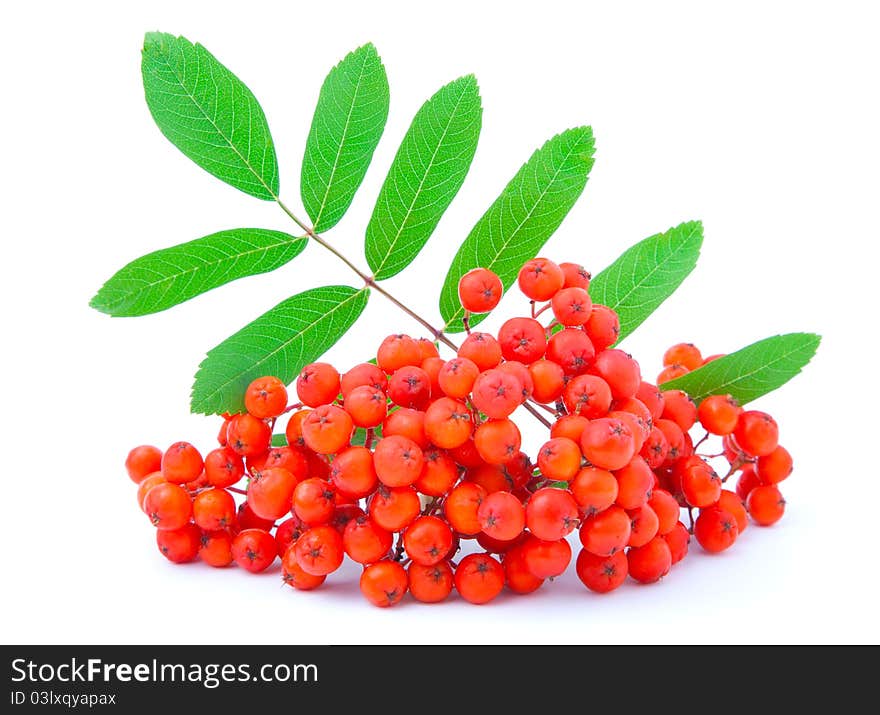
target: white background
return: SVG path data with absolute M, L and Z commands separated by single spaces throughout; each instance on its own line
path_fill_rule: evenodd
M 704 3 L 478 3 L 438 3 L 105 3 L 19 3 L 4 12 L 2 138 L 2 440 L 5 450 L 1 637 L 4 642 L 691 642 L 880 641 L 878 624 L 876 294 L 878 167 L 880 163 L 876 23 L 867 3 Z M 238 569 L 173 566 L 160 557 L 121 463 L 131 445 L 189 439 L 208 450 L 218 422 L 187 413 L 191 377 L 204 351 L 294 291 L 354 278 L 316 246 L 274 274 L 239 281 L 161 315 L 113 320 L 86 307 L 94 291 L 120 266 L 142 253 L 234 226 L 293 229 L 277 207 L 246 196 L 208 176 L 167 143 L 153 124 L 143 100 L 138 55 L 144 30 L 174 32 L 202 42 L 252 88 L 267 114 L 279 155 L 283 198 L 298 207 L 299 160 L 324 72 L 350 49 L 372 39 L 388 68 L 392 96 L 389 124 L 364 185 L 346 217 L 328 237 L 362 262 L 362 231 L 397 144 L 417 107 L 442 84 L 469 71 L 477 74 L 484 102 L 483 134 L 470 175 L 429 245 L 411 268 L 387 286 L 434 317 L 444 268 L 469 229 L 532 150 L 560 129 L 591 123 L 597 139 L 597 161 L 585 193 L 544 253 L 600 270 L 632 242 L 691 218 L 705 221 L 705 243 L 698 271 L 626 344 L 653 378 L 666 345 L 692 339 L 708 353 L 730 351 L 766 335 L 806 329 L 825 336 L 819 354 L 802 376 L 757 404 L 777 416 L 797 470 L 782 487 L 790 505 L 783 521 L 771 529 L 750 528 L 730 552 L 710 558 L 698 548 L 658 586 L 627 585 L 606 598 L 588 593 L 571 572 L 528 598 L 506 595 L 481 609 L 455 599 L 434 608 L 411 602 L 386 612 L 369 606 L 357 592 L 358 569 L 348 565 L 317 593 L 297 593 L 281 585 L 277 570 L 255 578 Z M 328 356 L 342 367 L 357 361 L 391 329 L 417 332 L 417 327 L 375 295 L 362 321 Z M 524 308 L 514 293 L 501 304 L 506 315 Z

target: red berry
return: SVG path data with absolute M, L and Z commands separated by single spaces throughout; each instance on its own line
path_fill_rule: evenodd
M 738 535 L 738 527 L 735 519 L 729 512 L 717 507 L 711 507 L 706 509 L 702 509 L 694 525 L 694 535 L 702 547 L 710 553 L 718 553 L 730 547 L 735 541 Z
M 564 278 L 564 288 L 576 287 L 588 290 L 592 276 L 582 265 L 569 262 L 563 262 L 558 265 L 563 272 Z
M 549 487 L 544 487 L 535 492 L 530 499 L 525 512 L 526 524 L 530 532 L 539 539 L 545 541 L 554 541 L 563 538 L 573 531 L 579 524 L 578 513 L 578 504 L 572 494 L 567 490 Z
M 659 524 L 659 520 L 655 512 L 646 504 L 639 508 L 628 512 L 631 520 L 631 532 L 628 546 L 633 547 L 639 547 L 645 545 L 658 534 Z
M 608 556 L 623 549 L 628 543 L 631 533 L 631 519 L 623 509 L 617 506 L 612 506 L 606 510 L 588 517 L 582 523 L 579 534 L 583 547 L 592 553 L 602 556 Z
M 690 534 L 687 528 L 683 523 L 679 521 L 672 531 L 661 536 L 667 543 L 670 549 L 672 564 L 678 563 L 687 555 L 690 538 Z
M 353 421 L 350 415 L 340 407 L 333 405 L 323 405 L 311 411 L 302 422 L 302 436 L 307 447 L 320 454 L 331 454 L 341 451 L 349 442 L 353 428 Z
M 698 348 L 693 343 L 679 343 L 666 350 L 663 357 L 663 365 L 667 366 L 679 364 L 690 370 L 695 370 L 703 365 L 703 360 L 702 356 Z
M 377 364 L 386 374 L 391 374 L 400 368 L 408 365 L 417 366 L 422 362 L 421 349 L 417 341 L 405 334 L 397 334 L 386 337 L 381 344 L 377 353 Z
M 242 457 L 229 448 L 221 447 L 210 452 L 205 456 L 204 465 L 204 472 L 208 482 L 212 487 L 225 488 L 238 483 L 244 475 L 244 465 Z
M 778 446 L 778 426 L 774 419 L 763 411 L 744 411 L 739 417 L 734 434 L 737 443 L 741 449 L 751 456 L 760 457 L 769 455 Z
M 673 495 L 664 489 L 656 488 L 652 490 L 648 504 L 657 516 L 658 520 L 658 533 L 662 535 L 671 532 L 676 526 L 680 517 L 680 505 Z
M 697 407 L 687 394 L 680 390 L 669 390 L 664 393 L 665 404 L 662 417 L 673 421 L 686 433 L 692 428 L 696 421 L 697 417 Z
M 294 543 L 309 527 L 294 515 L 278 525 L 274 536 L 279 557 L 283 557 L 290 545 Z
M 348 522 L 343 532 L 343 545 L 345 553 L 353 560 L 359 563 L 366 564 L 377 562 L 388 554 L 392 546 L 393 540 L 392 533 L 379 526 L 367 516 L 362 516 Z
M 481 525 L 478 516 L 478 511 L 482 503 L 488 496 L 486 490 L 479 485 L 471 482 L 462 482 L 449 493 L 444 502 L 443 507 L 445 517 L 454 530 L 460 534 L 467 535 L 475 535 L 481 531 Z
M 671 550 L 663 537 L 657 536 L 643 546 L 630 549 L 627 553 L 629 575 L 635 580 L 641 583 L 652 583 L 657 581 L 668 573 L 672 564 Z
M 790 453 L 779 444 L 773 451 L 758 458 L 756 466 L 756 474 L 763 484 L 775 484 L 780 482 L 787 478 L 791 473 L 793 469 L 793 462 Z
M 658 374 L 656 379 L 657 385 L 663 385 L 679 377 L 688 374 L 689 370 L 685 367 L 681 365 L 676 364 L 665 367 Z
M 533 383 L 532 397 L 539 403 L 546 404 L 554 402 L 562 396 L 565 386 L 565 374 L 561 366 L 554 362 L 543 358 L 532 363 L 528 367 Z
M 407 570 L 409 591 L 416 600 L 425 603 L 435 603 L 445 600 L 452 591 L 454 580 L 453 572 L 448 562 L 444 560 L 432 565 L 423 565 L 412 561 Z
M 480 425 L 475 431 L 474 440 L 476 448 L 483 460 L 491 464 L 503 464 L 512 460 L 519 453 L 521 445 L 521 435 L 515 423 L 508 419 L 490 420 Z
M 616 589 L 624 582 L 628 574 L 628 562 L 625 552 L 619 551 L 609 556 L 602 556 L 596 555 L 582 548 L 576 562 L 576 569 L 578 577 L 587 588 L 597 593 L 607 593 Z
M 248 485 L 247 494 L 249 508 L 260 518 L 272 521 L 283 517 L 291 508 L 292 499 L 297 483 L 296 478 L 287 470 L 283 468 L 270 468 L 254 474 Z
M 722 490 L 717 506 L 731 515 L 735 519 L 739 535 L 748 527 L 748 514 L 744 502 L 736 493 L 726 490 Z
M 552 298 L 551 305 L 554 316 L 561 325 L 569 327 L 576 327 L 584 325 L 590 319 L 592 308 L 592 302 L 586 290 L 578 287 L 561 288 Z
M 579 414 L 589 419 L 595 419 L 606 415 L 612 402 L 612 395 L 609 386 L 602 378 L 592 375 L 579 375 L 570 379 L 564 390 L 563 399 L 569 414 Z
M 584 329 L 597 351 L 602 351 L 612 346 L 618 341 L 620 333 L 620 324 L 618 315 L 614 310 L 606 306 L 598 304 L 593 304 L 589 319 L 584 325 Z
M 231 418 L 227 430 L 227 446 L 240 456 L 251 457 L 258 456 L 269 449 L 271 440 L 271 429 L 266 422 L 249 414 L 240 414 Z
M 417 409 L 425 409 L 431 397 L 431 388 L 430 379 L 426 372 L 419 367 L 411 366 L 404 366 L 395 371 L 391 376 L 389 380 L 387 393 L 390 400 L 399 406 Z
M 481 374 L 474 383 L 472 399 L 475 407 L 491 419 L 502 419 L 508 417 L 523 401 L 523 385 L 517 377 L 499 369 L 489 369 Z
M 768 526 L 774 524 L 783 516 L 786 502 L 778 488 L 774 485 L 760 485 L 751 490 L 746 501 L 749 514 L 756 523 L 762 526 Z
M 465 556 L 460 562 L 455 572 L 454 581 L 456 589 L 463 598 L 473 604 L 482 604 L 492 600 L 500 593 L 504 585 L 504 571 L 500 563 L 487 554 L 478 553 Z
M 552 426 L 550 432 L 551 438 L 566 438 L 579 443 L 582 434 L 589 421 L 588 419 L 580 415 L 564 415 L 557 420 Z
M 399 408 L 390 413 L 382 425 L 382 433 L 384 437 L 397 436 L 405 437 L 416 443 L 420 448 L 425 449 L 429 446 L 429 440 L 426 433 L 425 426 L 426 412 L 408 408 Z
M 364 596 L 374 605 L 380 607 L 390 607 L 400 602 L 408 588 L 408 580 L 406 572 L 401 564 L 393 561 L 381 561 L 365 568 L 360 579 L 360 589 Z
M 193 499 L 192 509 L 194 522 L 202 529 L 206 531 L 214 531 L 228 528 L 234 524 L 236 516 L 236 506 L 232 495 L 224 489 L 211 488 L 201 492 Z
M 434 342 L 426 338 L 420 338 L 415 342 L 417 342 L 422 360 L 423 366 L 426 360 L 439 358 L 439 351 Z
M 604 379 L 608 385 L 615 400 L 620 400 L 635 396 L 641 383 L 641 374 L 639 364 L 626 352 L 616 349 L 606 349 L 596 354 L 595 359 L 590 368 L 590 372 Z
M 742 472 L 737 481 L 736 488 L 736 493 L 741 500 L 745 501 L 752 490 L 762 484 L 754 468 L 750 463 L 742 466 Z
M 534 576 L 526 564 L 524 550 L 525 542 L 510 549 L 503 554 L 502 563 L 507 587 L 516 594 L 527 594 L 535 591 L 544 583 L 544 579 Z
M 635 441 L 631 428 L 619 419 L 607 418 L 601 418 L 589 422 L 581 436 L 580 441 L 582 452 L 592 465 L 605 469 L 612 470 L 620 469 L 630 462 L 635 452 Z
M 710 434 L 725 435 L 733 433 L 742 410 L 737 401 L 730 395 L 714 395 L 704 399 L 700 404 L 698 410 L 698 417 L 701 424 Z
M 501 280 L 493 271 L 483 268 L 476 268 L 463 275 L 459 282 L 458 292 L 461 303 L 465 310 L 474 313 L 483 313 L 488 312 L 495 308 L 502 297 L 503 287 Z
M 292 495 L 292 503 L 294 514 L 307 525 L 311 526 L 325 524 L 333 517 L 336 507 L 336 490 L 330 482 L 316 478 L 309 478 L 296 485 Z M 249 494 L 249 499 L 256 512 L 256 506 Z M 280 518 L 282 514 L 275 518 Z
M 344 409 L 351 417 L 354 425 L 364 428 L 373 428 L 381 424 L 387 416 L 387 401 L 385 392 L 372 386 L 362 385 L 351 390 L 344 401 Z
M 537 538 L 526 539 L 522 546 L 525 565 L 534 576 L 541 579 L 554 578 L 562 574 L 568 566 L 571 560 L 571 547 L 566 539 L 562 538 L 551 541 L 544 541 Z
M 244 400 L 247 412 L 260 419 L 276 417 L 282 414 L 287 407 L 288 395 L 285 385 L 277 377 L 268 376 L 257 379 L 250 383 L 245 393 Z
M 525 263 L 518 274 L 518 284 L 521 291 L 530 299 L 536 301 L 546 301 L 551 299 L 563 286 L 565 282 L 565 276 L 563 271 L 557 264 L 544 258 L 535 258 Z
M 425 461 L 422 471 L 414 485 L 419 492 L 427 496 L 438 497 L 444 496 L 453 486 L 458 478 L 458 469 L 454 460 L 443 450 L 433 447 L 424 452 Z
M 613 505 L 617 498 L 619 488 L 617 480 L 611 472 L 591 466 L 581 469 L 572 481 L 569 486 L 575 500 L 588 516 L 603 511 Z
M 153 525 L 159 530 L 174 530 L 179 529 L 189 522 L 192 512 L 192 501 L 186 490 L 179 485 L 166 482 L 162 482 L 151 488 L 144 498 L 143 508 Z
M 477 378 L 480 374 L 480 370 L 472 360 L 466 358 L 458 357 L 444 363 L 438 374 L 438 380 L 441 390 L 449 397 L 457 399 L 465 399 L 470 393 Z
M 195 524 L 185 524 L 179 528 L 171 530 L 156 530 L 156 539 L 159 550 L 168 560 L 174 563 L 184 563 L 192 561 L 197 557 L 201 541 L 201 532 Z
M 581 464 L 581 452 L 577 442 L 565 437 L 552 438 L 543 445 L 538 452 L 537 465 L 543 476 L 551 480 L 568 481 L 573 478 L 580 468 Z
M 283 582 L 298 590 L 307 591 L 313 590 L 323 584 L 326 579 L 324 575 L 316 576 L 305 572 L 296 561 L 296 553 L 294 548 L 290 548 L 282 555 L 282 573 Z
M 444 521 L 434 516 L 421 516 L 409 525 L 404 533 L 404 548 L 411 559 L 416 563 L 427 566 L 434 565 L 444 560 L 452 547 L 453 543 L 453 535 L 451 530 Z
M 231 550 L 234 561 L 243 568 L 252 573 L 257 573 L 265 570 L 273 563 L 277 555 L 277 547 L 274 539 L 267 531 L 260 529 L 244 529 L 233 538 Z
M 200 546 L 198 555 L 201 560 L 208 565 L 215 568 L 224 568 L 230 565 L 233 561 L 232 547 L 233 539 L 232 535 L 228 531 L 224 531 L 205 532 L 201 534 L 200 541 Z
M 498 333 L 498 339 L 504 359 L 518 361 L 524 364 L 529 365 L 540 359 L 544 354 L 547 348 L 547 339 L 545 329 L 536 319 L 522 317 L 508 319 L 501 327 Z
M 469 359 L 482 371 L 498 366 L 502 359 L 502 351 L 500 345 L 496 339 L 488 333 L 478 332 L 471 332 L 464 341 L 458 351 L 458 356 Z
M 176 484 L 183 484 L 197 479 L 202 472 L 204 464 L 200 453 L 193 445 L 187 442 L 176 442 L 167 449 L 161 460 L 161 471 L 166 481 Z
M 315 576 L 325 576 L 339 568 L 344 558 L 343 539 L 336 528 L 326 525 L 312 527 L 300 537 L 294 545 L 296 561 L 305 572 Z
M 162 462 L 162 452 L 158 448 L 149 445 L 137 446 L 129 452 L 125 461 L 125 465 L 128 475 L 133 482 L 139 484 L 149 475 L 160 470 Z
M 508 541 L 514 539 L 523 531 L 525 524 L 525 511 L 521 502 L 511 492 L 498 491 L 488 495 L 479 506 L 477 516 L 482 531 L 493 538 L 502 541 Z
M 655 426 L 651 430 L 642 447 L 639 454 L 647 463 L 652 469 L 660 467 L 666 461 L 669 450 L 669 444 L 663 431 Z
M 374 467 L 379 480 L 388 487 L 401 487 L 413 484 L 420 476 L 424 463 L 424 455 L 418 444 L 406 437 L 398 435 L 393 435 L 382 438 L 376 445 L 373 456 Z
M 384 392 L 387 388 L 387 376 L 384 371 L 375 364 L 367 363 L 361 363 L 350 370 L 341 377 L 340 386 L 340 390 L 344 399 L 347 399 L 349 395 L 355 388 L 364 386 L 371 387 L 378 389 Z
M 586 333 L 578 328 L 566 328 L 552 335 L 547 345 L 546 358 L 561 366 L 566 375 L 576 375 L 584 373 L 592 364 L 596 356 L 595 349 Z
M 331 403 L 335 401 L 340 391 L 340 376 L 337 370 L 330 364 L 320 362 L 316 362 L 307 365 L 302 369 L 296 381 L 296 391 L 299 398 L 304 404 L 310 407 L 317 407 Z
M 719 499 L 722 488 L 721 479 L 711 466 L 699 457 L 689 457 L 681 475 L 681 485 L 683 493 L 688 503 L 692 506 L 702 508 L 715 504 Z
M 618 494 L 616 503 L 625 509 L 637 509 L 646 505 L 654 484 L 654 474 L 643 458 L 635 455 L 629 464 L 614 472 L 618 484 Z
M 368 496 L 374 492 L 379 481 L 374 467 L 373 456 L 369 449 L 362 446 L 352 446 L 336 455 L 330 467 L 330 481 L 339 491 L 358 499 Z
M 418 515 L 421 509 L 421 504 L 417 492 L 410 486 L 391 488 L 381 485 L 369 501 L 369 514 L 378 526 L 389 531 L 400 531 L 413 521 Z
M 260 517 L 253 511 L 246 500 L 239 505 L 237 518 L 239 530 L 252 529 L 270 530 L 274 525 L 274 520 Z
M 655 421 L 661 418 L 665 404 L 664 394 L 657 386 L 642 380 L 636 393 L 635 397 L 647 407 Z

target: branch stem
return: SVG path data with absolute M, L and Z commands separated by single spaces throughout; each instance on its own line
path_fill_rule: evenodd
M 293 213 L 279 197 L 275 196 L 275 201 L 288 217 L 310 238 L 327 250 L 341 261 L 361 279 L 366 286 L 378 292 L 417 322 L 421 324 L 435 339 L 441 342 L 457 353 L 458 347 L 442 330 L 437 328 L 390 293 L 376 281 L 374 277 L 367 274 L 361 270 L 351 261 Z M 552 424 L 536 410 L 532 404 L 524 403 L 524 408 L 549 429 Z

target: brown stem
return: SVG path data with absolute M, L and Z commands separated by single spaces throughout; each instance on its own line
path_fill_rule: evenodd
M 435 327 L 425 319 L 416 313 L 377 283 L 373 277 L 363 272 L 343 254 L 336 249 L 310 227 L 303 222 L 276 196 L 275 199 L 280 208 L 312 239 L 339 259 L 357 275 L 362 279 L 365 285 L 375 290 L 420 324 L 436 339 L 442 342 L 453 350 L 457 350 L 456 346 L 446 337 L 443 331 Z

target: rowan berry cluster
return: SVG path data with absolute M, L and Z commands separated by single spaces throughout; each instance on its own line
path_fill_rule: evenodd
M 589 273 L 580 265 L 537 258 L 523 265 L 517 283 L 531 304 L 530 315 L 506 320 L 496 335 L 471 330 L 453 358 L 444 360 L 433 342 L 396 333 L 382 340 L 374 362 L 359 364 L 342 374 L 325 362 L 307 364 L 295 381 L 297 403 L 289 405 L 287 387 L 275 377 L 260 377 L 246 389 L 244 414 L 225 415 L 216 448 L 204 456 L 191 444 L 179 441 L 163 452 L 147 445 L 133 449 L 126 462 L 129 475 L 138 485 L 138 502 L 156 529 L 159 550 L 174 563 L 199 559 L 216 568 L 234 563 L 252 572 L 264 571 L 280 558 L 284 582 L 299 590 L 315 589 L 348 558 L 364 566 L 359 585 L 367 599 L 378 606 L 393 606 L 408 592 L 421 602 L 441 602 L 454 591 L 471 603 L 491 602 L 505 588 L 524 595 L 563 573 L 573 559 L 569 537 L 577 530 L 582 547 L 574 562 L 578 577 L 590 590 L 608 593 L 630 577 L 641 584 L 657 581 L 687 554 L 691 533 L 709 553 L 728 549 L 749 521 L 768 526 L 781 518 L 785 504 L 776 485 L 791 473 L 791 456 L 778 443 L 777 423 L 766 413 L 744 410 L 728 395 L 709 396 L 697 407 L 687 394 L 642 381 L 640 366 L 629 354 L 613 347 L 619 335 L 619 317 L 608 307 L 591 302 Z M 477 269 L 463 276 L 458 290 L 466 317 L 494 309 L 502 295 L 502 282 L 491 270 Z M 523 451 L 514 412 L 522 406 L 551 415 L 550 436 L 532 459 Z M 705 363 L 694 345 L 680 344 L 668 349 L 658 384 Z M 721 454 L 699 454 L 689 432 L 698 424 L 724 441 Z M 276 420 L 287 415 L 284 446 L 271 445 Z M 724 456 L 729 464 L 729 474 L 719 477 L 710 460 Z M 723 489 L 725 480 L 739 473 L 736 492 Z M 462 541 L 475 545 L 460 556 Z

